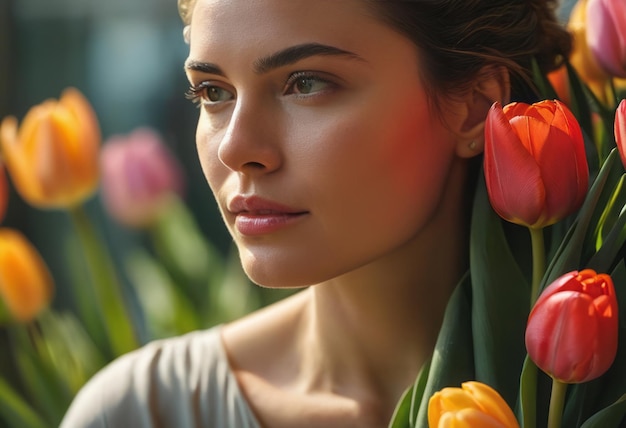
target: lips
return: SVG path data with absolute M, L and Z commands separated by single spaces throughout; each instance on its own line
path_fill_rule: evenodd
M 229 202 L 227 207 L 229 212 L 235 216 L 235 228 L 241 235 L 252 236 L 263 235 L 276 232 L 293 224 L 306 216 L 309 212 L 304 210 L 287 206 L 279 203 L 254 196 L 248 197 L 238 195 Z

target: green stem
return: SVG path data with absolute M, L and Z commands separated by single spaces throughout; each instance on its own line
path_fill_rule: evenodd
M 111 348 L 115 356 L 120 355 L 137 348 L 138 344 L 130 318 L 122 298 L 122 290 L 112 261 L 109 254 L 104 248 L 94 227 L 82 206 L 77 206 L 69 211 L 72 220 L 82 245 L 97 299 L 98 309 L 105 325 Z
M 530 304 L 531 308 L 532 308 L 538 296 L 540 283 L 545 273 L 545 251 L 543 229 L 541 228 L 529 228 L 531 237 L 533 266 Z
M 550 402 L 548 422 L 548 428 L 561 428 L 561 424 L 567 388 L 568 385 L 553 378 L 552 383 L 552 388 Z

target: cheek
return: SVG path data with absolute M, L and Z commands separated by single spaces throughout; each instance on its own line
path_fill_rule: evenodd
M 196 148 L 200 164 L 205 177 L 209 185 L 213 192 L 217 191 L 226 177 L 228 169 L 219 161 L 218 154 L 219 140 L 215 133 L 209 130 L 207 124 L 201 118 L 198 124 L 196 132 Z

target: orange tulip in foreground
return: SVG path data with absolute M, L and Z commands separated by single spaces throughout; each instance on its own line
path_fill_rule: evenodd
M 563 275 L 545 289 L 538 299 L 529 316 L 526 333 L 526 346 L 530 357 L 537 366 L 554 378 L 565 383 L 581 383 L 597 378 L 609 369 L 616 356 L 618 335 L 618 309 L 614 287 L 610 276 L 589 269 L 578 272 L 574 271 Z
M 542 101 L 534 104 L 513 103 L 502 108 L 498 102 L 494 104 L 488 114 L 485 127 L 485 153 L 484 164 L 486 184 L 492 206 L 499 215 L 508 221 L 532 228 L 541 228 L 555 223 L 578 209 L 586 196 L 589 176 L 582 132 L 576 119 L 563 103 L 556 101 Z
M 94 192 L 98 183 L 98 154 L 100 142 L 100 132 L 96 116 L 89 103 L 78 90 L 70 88 L 64 91 L 59 101 L 49 100 L 30 109 L 19 128 L 16 117 L 6 117 L 0 125 L 0 145 L 9 173 L 18 192 L 28 203 L 41 208 L 69 208 L 80 203 Z
M 480 382 L 471 381 L 463 383 L 461 388 L 447 387 L 436 393 L 429 399 L 428 414 L 429 428 L 514 428 L 519 426 L 512 411 L 504 400 L 494 389 Z
M 614 130 L 617 147 L 623 164 L 626 169 L 626 99 L 621 101 L 616 111 L 615 121 L 614 126 Z
M 16 320 L 24 322 L 30 321 L 43 309 L 49 304 L 52 294 L 53 282 L 47 267 L 37 251 L 27 239 L 18 231 L 7 228 L 0 228 L 0 298 L 8 309 L 10 313 Z

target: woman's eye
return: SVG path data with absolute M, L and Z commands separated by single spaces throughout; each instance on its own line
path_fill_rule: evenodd
M 187 98 L 195 102 L 199 102 L 204 105 L 211 105 L 226 102 L 234 99 L 233 93 L 220 86 L 213 84 L 210 82 L 203 82 L 196 86 L 191 86 L 186 94 Z
M 328 80 L 319 76 L 299 73 L 297 73 L 289 78 L 285 92 L 285 94 L 305 95 L 309 95 L 329 90 L 335 85 Z

